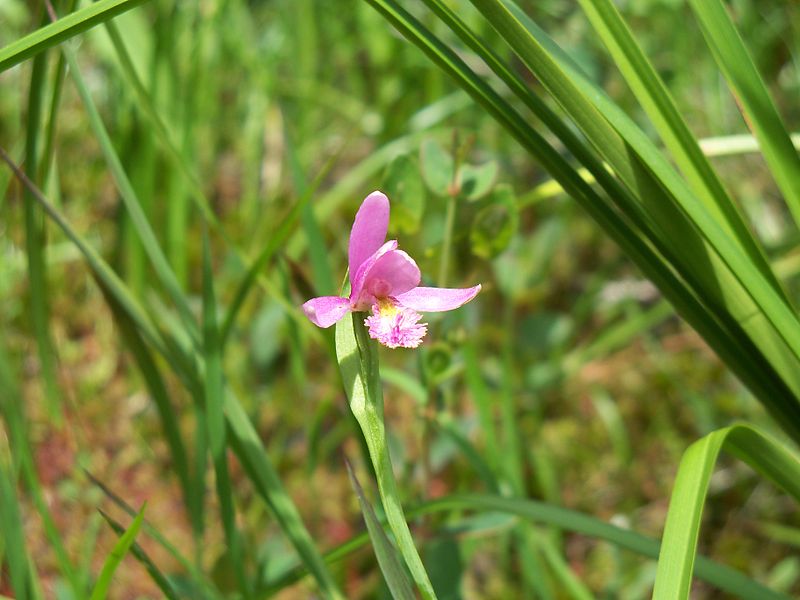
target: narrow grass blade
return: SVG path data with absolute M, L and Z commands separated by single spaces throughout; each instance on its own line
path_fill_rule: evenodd
M 205 575 L 172 544 L 162 535 L 160 531 L 148 523 L 145 518 L 143 525 L 145 532 L 157 542 L 190 576 L 194 584 L 199 585 L 203 590 L 203 598 L 216 598 L 220 595 Z M 85 471 L 87 478 L 95 485 L 118 507 L 132 518 L 136 517 L 137 511 L 104 483 L 98 479 L 88 471 Z M 120 525 L 117 532 L 122 533 L 125 529 Z M 101 511 L 108 522 L 112 521 Z
M 44 27 L 40 28 L 28 35 L 0 49 L 0 73 L 50 47 L 60 43 L 143 3 L 146 0 L 99 0 Z
M 800 225 L 800 157 L 793 146 L 790 136 L 743 41 L 724 5 L 720 0 L 690 0 L 690 4 L 700 24 L 704 35 L 717 63 L 728 81 L 744 114 L 745 120 L 757 138 L 765 159 L 796 223 Z
M 143 549 L 134 541 L 130 547 L 131 554 L 144 566 L 148 573 L 161 591 L 168 600 L 178 600 L 179 596 L 167 578 L 158 568 Z M 121 539 L 125 532 L 125 528 L 101 510 L 100 513 L 108 524 Z
M 631 32 L 614 5 L 610 0 L 580 0 L 581 6 L 608 49 L 627 82 L 652 121 L 668 149 L 672 154 L 694 192 L 714 218 L 739 245 L 780 295 L 786 297 L 768 263 L 760 246 L 750 232 L 740 212 L 724 188 L 719 178 L 704 155 L 697 140 L 682 117 L 664 84 L 636 42 Z
M 108 133 L 81 74 L 79 65 L 71 48 L 65 45 L 62 50 L 70 70 L 70 74 L 81 98 L 92 128 L 99 142 L 105 158 L 117 184 L 125 208 L 148 256 L 160 282 L 169 295 L 178 310 L 184 326 L 196 345 L 200 345 L 199 330 L 177 278 L 160 246 L 134 189 L 124 169 Z
M 41 597 L 37 590 L 38 586 L 34 579 L 36 573 L 31 564 L 25 542 L 22 515 L 10 466 L 0 457 L 0 528 L 3 532 L 3 542 L 5 551 L 1 561 L 7 566 L 11 589 L 18 598 L 37 598 Z
M 347 464 L 347 471 L 359 502 L 380 569 L 383 574 L 388 588 L 395 600 L 411 600 L 415 598 L 411 583 L 403 566 L 374 511 L 366 497 L 348 461 Z
M 136 325 L 100 277 L 94 277 L 103 292 L 127 348 L 131 353 L 142 376 L 157 410 L 172 462 L 172 469 L 176 473 L 184 498 L 184 502 L 187 507 L 191 507 L 190 477 L 189 462 L 185 444 L 179 426 L 177 416 L 168 391 L 156 361 L 138 330 Z
M 102 600 L 107 597 L 112 581 L 114 573 L 134 542 L 143 520 L 146 503 L 144 504 L 130 526 L 119 539 L 105 561 L 95 586 L 88 600 Z
M 336 324 L 335 334 L 337 359 L 351 410 L 362 430 L 377 478 L 378 487 L 388 522 L 400 551 L 422 596 L 427 599 L 435 599 L 436 595 L 421 559 L 414 544 L 403 510 L 397 485 L 394 475 L 387 445 L 383 411 L 383 401 L 377 352 L 374 341 L 369 339 L 359 312 L 346 316 Z
M 207 229 L 203 228 L 203 342 L 205 365 L 205 407 L 208 445 L 214 467 L 217 494 L 223 528 L 229 553 L 240 589 L 246 599 L 250 597 L 249 584 L 245 575 L 243 550 L 239 533 L 235 520 L 234 494 L 231 485 L 228 463 L 224 409 L 224 386 L 222 366 L 222 345 L 217 325 L 217 313 L 212 271 L 210 245 Z
M 783 446 L 751 426 L 735 425 L 714 432 L 696 442 L 685 452 L 678 470 L 671 498 L 661 546 L 653 598 L 659 600 L 687 599 L 689 594 L 697 547 L 702 512 L 712 472 L 721 451 L 726 450 L 745 462 L 800 501 L 800 460 Z
M 36 341 L 47 408 L 50 418 L 57 423 L 61 422 L 60 396 L 57 381 L 55 348 L 49 329 L 49 297 L 45 258 L 46 246 L 46 223 L 36 206 L 30 190 L 25 189 L 23 196 L 25 235 L 25 246 L 27 259 L 30 301 L 30 312 L 32 327 Z M 31 71 L 26 124 L 25 157 L 25 173 L 34 181 L 38 181 L 39 163 L 39 144 L 42 116 L 43 93 L 45 88 L 45 77 L 47 65 L 47 53 L 41 53 L 34 58 Z
M 306 567 L 316 580 L 323 595 L 327 598 L 339 600 L 343 598 L 332 578 L 324 561 L 314 545 L 295 505 L 290 498 L 263 447 L 257 433 L 237 399 L 229 391 L 226 396 L 225 407 L 231 446 L 254 485 L 258 493 L 271 509 L 283 530 L 296 549 Z

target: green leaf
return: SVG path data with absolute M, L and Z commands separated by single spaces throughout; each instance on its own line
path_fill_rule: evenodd
M 50 47 L 60 43 L 141 4 L 146 0 L 100 0 L 77 11 L 63 17 L 0 49 L 0 73 Z
M 388 588 L 395 600 L 414 600 L 415 596 L 407 574 L 384 530 L 373 509 L 366 497 L 348 461 L 346 464 L 351 483 L 356 493 L 380 569 L 384 576 Z
M 659 600 L 687 599 L 689 594 L 697 547 L 702 512 L 712 472 L 721 451 L 725 450 L 746 463 L 800 501 L 800 460 L 784 446 L 751 426 L 735 425 L 714 432 L 697 441 L 685 452 L 678 470 L 671 498 L 661 546 L 653 598 Z
M 490 161 L 480 165 L 463 164 L 459 169 L 458 174 L 459 190 L 462 197 L 469 201 L 474 201 L 482 198 L 491 191 L 496 181 L 498 172 L 498 164 L 494 161 Z
M 439 196 L 448 196 L 454 183 L 455 169 L 453 157 L 435 140 L 429 138 L 424 141 L 420 148 L 420 165 L 424 182 L 433 193 Z
M 114 573 L 134 542 L 143 520 L 146 503 L 145 503 L 130 526 L 119 539 L 105 561 L 95 586 L 89 600 L 103 600 L 107 595 L 111 585 Z
M 378 487 L 385 513 L 399 549 L 419 590 L 425 599 L 435 599 L 436 595 L 413 541 L 403 510 L 399 492 L 392 468 L 386 437 L 383 410 L 383 400 L 376 343 L 368 337 L 361 312 L 347 315 L 336 324 L 335 334 L 337 359 L 351 410 L 362 430 L 377 478 Z
M 728 81 L 745 116 L 745 120 L 757 138 L 765 159 L 796 223 L 800 225 L 800 157 L 794 147 L 789 134 L 748 51 L 725 6 L 720 0 L 690 0 L 689 4 L 694 11 L 713 55 Z
M 518 205 L 512 189 L 508 186 L 503 185 L 497 187 L 493 192 L 489 200 L 489 204 L 477 212 L 473 220 L 470 235 L 471 251 L 476 255 L 486 259 L 494 258 L 507 248 L 516 232 L 519 224 Z
M 390 198 L 392 205 L 392 212 L 390 226 L 393 230 L 408 234 L 412 234 L 418 232 L 425 208 L 426 190 L 420 174 L 420 170 L 412 157 L 406 153 L 395 158 L 388 166 L 385 172 L 381 189 Z

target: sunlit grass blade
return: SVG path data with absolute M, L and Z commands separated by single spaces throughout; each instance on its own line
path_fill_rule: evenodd
M 750 232 L 740 212 L 724 188 L 722 183 L 701 150 L 697 140 L 690 130 L 671 97 L 666 87 L 642 51 L 611 0 L 581 0 L 581 6 L 610 52 L 616 64 L 653 123 L 694 192 L 715 219 L 740 246 L 778 293 L 786 300 L 785 295 L 769 265 L 760 246 Z
M 148 573 L 161 591 L 168 600 L 178 600 L 179 596 L 166 576 L 160 571 L 156 565 L 142 548 L 134 541 L 130 547 L 130 553 L 144 566 Z M 125 530 L 123 526 L 100 509 L 102 517 L 120 538 L 125 535 Z
M 403 35 L 425 52 L 431 60 L 450 75 L 530 152 L 574 199 L 583 207 L 661 290 L 682 316 L 699 332 L 734 371 L 757 395 L 783 426 L 800 440 L 800 406 L 793 392 L 775 370 L 779 366 L 766 361 L 736 323 L 692 288 L 661 253 L 644 237 L 644 233 L 616 212 L 607 199 L 595 192 L 573 168 L 512 108 L 460 59 L 417 20 L 392 0 L 367 0 Z M 651 147 L 652 160 L 664 161 L 662 156 L 622 111 L 591 86 L 577 71 L 569 71 L 573 81 L 591 99 L 606 118 L 614 117 L 616 125 L 645 152 Z M 789 362 L 783 361 L 782 375 L 795 382 L 799 371 L 791 369 L 792 355 Z M 527 19 L 524 24 L 544 45 L 549 40 Z M 751 328 L 756 326 L 752 311 L 744 322 Z M 565 56 L 558 56 L 561 67 L 571 62 Z M 772 355 L 783 356 L 784 352 L 779 346 Z M 695 254 L 692 260 L 697 266 L 699 256 Z M 524 19 L 524 14 L 515 12 L 517 18 Z M 554 49 L 551 42 L 547 47 L 552 53 Z M 674 239 L 685 240 L 685 235 Z M 772 330 L 772 337 L 779 335 Z
M 665 194 L 660 180 L 672 181 L 671 170 L 664 165 L 660 154 L 648 152 L 642 157 L 658 176 L 658 181 L 631 152 L 626 140 L 608 122 L 602 113 L 586 98 L 578 87 L 546 50 L 500 0 L 471 0 L 474 4 L 539 78 L 555 99 L 577 124 L 626 185 L 638 195 L 642 205 L 637 207 L 642 217 L 652 224 L 654 233 L 665 240 L 680 239 L 683 243 L 669 245 L 683 269 L 689 270 L 708 295 L 715 294 L 734 311 L 751 299 L 771 324 L 776 335 L 785 341 L 795 360 L 800 359 L 800 325 L 795 314 L 738 246 L 730 239 L 707 211 L 682 184 L 674 188 L 675 196 Z M 736 317 L 743 322 L 752 317 L 752 312 L 737 311 Z M 721 292 L 716 287 L 717 281 L 726 289 Z M 729 293 L 729 285 L 735 288 Z
M 702 31 L 718 65 L 724 74 L 745 116 L 745 120 L 757 138 L 764 157 L 796 223 L 800 225 L 800 157 L 794 148 L 788 132 L 751 57 L 722 0 L 690 0 L 690 4 L 701 26 Z
M 146 0 L 99 0 L 46 26 L 42 27 L 22 38 L 0 49 L 0 73 L 52 46 L 58 44 L 143 3 Z
M 383 410 L 383 402 L 376 343 L 368 337 L 366 330 L 358 313 L 347 315 L 336 324 L 335 334 L 337 359 L 351 410 L 362 430 L 376 475 L 379 492 L 386 516 L 397 545 L 422 596 L 427 599 L 435 599 L 436 595 L 413 540 L 403 510 L 398 487 L 394 476 L 386 438 Z
M 365 495 L 349 463 L 346 464 L 351 483 L 356 493 L 378 563 L 390 592 L 395 600 L 413 600 L 415 597 L 412 586 L 407 574 L 383 528 L 372 507 Z
M 110 553 L 106 558 L 95 586 L 88 600 L 102 600 L 106 598 L 112 583 L 114 573 L 134 542 L 142 523 L 146 506 L 146 502 L 140 510 L 136 517 L 126 531 L 120 537 Z
M 800 460 L 781 444 L 752 427 L 744 425 L 735 425 L 712 433 L 692 445 L 684 454 L 676 476 L 663 536 L 653 597 L 659 600 L 686 599 L 689 594 L 702 513 L 712 472 L 721 451 L 725 450 L 745 462 L 800 501 Z

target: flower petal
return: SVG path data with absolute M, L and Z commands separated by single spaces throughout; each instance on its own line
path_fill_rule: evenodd
M 363 290 L 376 298 L 384 298 L 404 293 L 417 287 L 421 278 L 420 271 L 415 261 L 405 252 L 401 250 L 393 250 L 380 257 L 364 272 Z
M 407 292 L 394 296 L 399 305 L 421 312 L 437 312 L 453 310 L 472 300 L 481 289 L 481 284 L 470 288 L 451 288 L 417 287 Z
M 375 263 L 380 260 L 383 256 L 397 248 L 397 240 L 391 240 L 386 242 L 375 251 L 372 255 L 365 259 L 354 275 L 351 271 L 351 291 L 350 298 L 352 307 L 357 304 L 362 292 L 366 278 Z M 369 302 L 366 307 L 361 307 L 357 310 L 364 310 L 370 307 L 373 302 Z
M 379 249 L 384 242 L 388 228 L 390 210 L 388 198 L 382 192 L 376 191 L 366 197 L 362 203 L 355 217 L 350 235 L 348 252 L 351 287 L 355 287 L 355 276 L 362 264 Z
M 350 303 L 348 299 L 336 296 L 325 296 L 311 299 L 302 305 L 302 309 L 311 322 L 322 328 L 328 328 L 342 318 L 350 309 Z

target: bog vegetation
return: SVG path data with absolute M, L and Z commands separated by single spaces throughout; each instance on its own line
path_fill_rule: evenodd
M 776 0 L 543 0 L 272 0 L 97 0 L 0 0 L 0 590 L 0 597 L 29 598 L 569 598 L 787 598 L 800 594 L 800 336 L 799 297 L 800 156 L 800 7 Z M 347 242 L 361 201 L 377 189 L 391 202 L 388 234 L 408 255 L 387 246 L 381 272 L 357 273 L 383 242 L 382 208 Z

